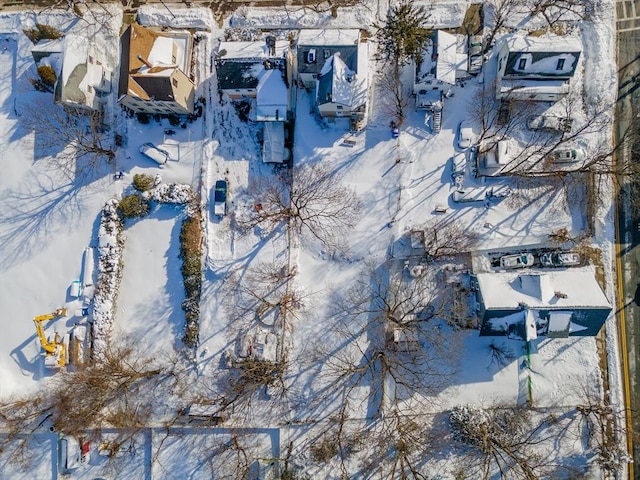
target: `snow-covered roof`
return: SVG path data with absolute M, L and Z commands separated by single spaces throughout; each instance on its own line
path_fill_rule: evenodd
M 555 79 L 536 80 L 514 79 L 505 79 L 503 78 L 499 86 L 499 94 L 506 95 L 516 93 L 521 96 L 525 95 L 566 94 L 569 92 L 569 85 L 565 80 Z
M 528 36 L 521 34 L 516 34 L 503 37 L 502 41 L 506 42 L 509 52 L 555 52 L 559 53 L 568 52 L 582 52 L 582 44 L 580 38 L 575 35 L 562 36 L 551 34 L 540 36 Z
M 218 58 L 231 59 L 271 58 L 284 57 L 289 46 L 289 41 L 277 40 L 275 43 L 275 53 L 269 51 L 266 41 L 249 41 L 227 42 L 220 42 L 217 54 Z
M 357 29 L 306 29 L 299 32 L 297 43 L 300 46 L 338 46 L 357 45 L 360 37 L 360 31 Z
M 132 24 L 129 48 L 129 56 L 130 70 L 140 73 L 145 73 L 149 68 L 144 61 L 148 62 L 154 67 L 170 67 L 177 68 L 188 75 L 190 71 L 190 52 L 191 36 L 190 32 L 168 30 L 158 31 L 143 27 L 137 24 Z
M 69 34 L 64 39 L 64 50 L 61 71 L 59 75 L 59 82 L 56 92 L 56 99 L 68 103 L 95 108 L 95 90 L 110 91 L 111 87 L 111 72 L 104 67 L 106 63 L 105 52 L 99 50 L 96 44 L 88 42 L 85 36 Z
M 68 84 L 71 75 L 77 76 L 78 72 L 77 67 L 84 65 L 83 78 L 86 73 L 86 67 L 88 52 L 87 40 L 85 37 L 74 35 L 69 35 L 65 37 L 65 47 L 62 74 L 62 81 L 65 86 Z
M 256 101 L 257 105 L 256 118 L 257 121 L 281 121 L 286 119 L 286 115 L 288 103 L 288 91 L 283 76 L 283 72 L 278 69 L 269 69 L 267 70 L 263 68 L 262 72 L 258 76 L 257 94 Z
M 593 269 L 589 267 L 560 269 L 538 271 L 534 270 L 486 273 L 477 273 L 477 279 L 483 302 L 486 309 L 510 309 L 517 308 L 523 304 L 531 308 L 543 308 L 562 309 L 583 307 L 592 308 L 610 308 L 610 304 L 596 280 Z
M 353 85 L 355 77 L 355 72 L 349 69 L 341 58 L 338 52 L 325 61 L 324 65 L 320 73 L 318 81 L 318 101 L 320 104 L 329 103 L 335 103 L 352 106 L 353 100 Z
M 576 36 L 564 36 L 550 35 L 539 37 L 535 37 L 520 35 L 515 35 L 502 38 L 499 49 L 501 58 L 504 63 L 504 76 L 531 78 L 545 77 L 556 78 L 569 78 L 574 75 L 582 49 L 580 41 Z
M 422 61 L 417 65 L 415 77 L 415 83 L 420 84 L 432 80 L 443 82 L 451 85 L 455 85 L 455 74 L 457 69 L 460 69 L 458 60 L 457 47 L 457 40 L 455 36 L 440 30 L 436 30 L 429 41 L 425 44 Z
M 65 38 L 60 38 L 58 39 L 52 39 L 40 40 L 37 44 L 32 47 L 31 52 L 61 53 L 64 49 Z
M 158 31 L 133 23 L 122 37 L 122 47 L 124 51 L 120 67 L 120 80 L 118 90 L 119 96 L 127 95 L 131 97 L 146 100 L 171 101 L 188 111 L 193 111 L 193 83 L 189 78 L 191 71 L 191 58 L 192 40 L 191 33 L 187 31 L 174 31 L 168 30 Z M 178 95 L 174 89 L 171 79 L 180 78 L 182 91 Z

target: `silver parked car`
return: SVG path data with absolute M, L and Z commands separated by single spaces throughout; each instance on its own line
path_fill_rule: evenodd
M 540 257 L 540 261 L 543 266 L 552 267 L 559 266 L 557 267 L 567 266 L 571 266 L 580 265 L 581 259 L 579 253 L 567 252 L 549 252 L 541 255 Z
M 540 115 L 538 116 L 530 116 L 527 120 L 527 128 L 531 130 L 545 130 L 563 132 L 569 132 L 571 129 L 573 121 L 571 118 L 560 117 L 551 115 Z
M 580 148 L 567 148 L 563 149 L 558 149 L 552 152 L 549 157 L 553 163 L 573 163 L 582 161 L 586 159 L 586 154 L 584 150 Z

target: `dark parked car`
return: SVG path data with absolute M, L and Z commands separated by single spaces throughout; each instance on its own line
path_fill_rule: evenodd
M 214 214 L 220 216 L 226 215 L 226 208 L 227 186 L 227 182 L 224 180 L 219 180 L 215 182 L 214 193 Z

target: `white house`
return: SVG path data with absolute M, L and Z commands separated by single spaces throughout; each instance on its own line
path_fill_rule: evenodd
M 85 37 L 69 35 L 65 37 L 63 58 L 61 75 L 56 86 L 55 99 L 67 106 L 101 112 L 109 94 L 112 89 L 112 72 L 106 65 L 106 54 L 98 45 L 92 42 L 88 43 Z
M 112 71 L 108 67 L 106 52 L 100 45 L 93 42 L 87 42 L 85 37 L 74 35 L 68 35 L 59 39 L 41 41 L 33 47 L 31 52 L 37 66 L 47 65 L 53 68 L 57 78 L 54 94 L 54 102 L 88 112 L 102 112 L 104 103 L 112 89 Z
M 582 47 L 580 40 L 577 36 L 566 36 L 548 35 L 541 37 L 536 37 L 520 35 L 512 35 L 501 39 L 496 48 L 497 58 L 496 95 L 497 99 L 505 99 L 535 101 L 557 101 L 569 92 L 570 81 L 578 68 Z
M 456 77 L 456 71 L 465 70 L 466 57 L 457 54 L 457 40 L 455 36 L 440 30 L 435 30 L 432 36 L 425 44 L 422 51 L 422 58 L 414 64 L 414 79 L 413 92 L 416 96 L 417 108 L 429 108 L 441 100 L 442 94 L 446 93 L 455 85 Z

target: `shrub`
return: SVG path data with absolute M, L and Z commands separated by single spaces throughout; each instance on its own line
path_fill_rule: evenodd
M 135 189 L 142 192 L 150 190 L 155 186 L 155 177 L 147 174 L 135 174 L 133 178 L 133 185 Z
M 149 114 L 145 113 L 137 113 L 137 120 L 142 124 L 149 124 L 150 122 L 150 118 Z
M 336 442 L 327 438 L 328 437 L 323 437 L 323 440 L 314 444 L 311 448 L 311 453 L 313 458 L 316 462 L 320 462 L 325 463 L 334 457 L 338 452 L 338 447 Z
M 53 91 L 52 87 L 51 87 L 44 83 L 41 79 L 37 78 L 31 78 L 29 80 L 36 90 L 42 92 L 51 92 Z
M 182 304 L 186 319 L 185 334 L 182 339 L 184 344 L 190 348 L 194 348 L 198 345 L 199 327 L 199 304 L 201 292 L 201 276 L 202 272 L 201 251 L 201 243 L 202 237 L 200 216 L 188 217 L 182 224 L 180 235 L 180 256 L 182 260 L 182 272 L 185 291 L 185 299 Z
M 132 194 L 122 198 L 118 205 L 118 213 L 125 218 L 132 218 L 143 217 L 149 213 L 149 202 L 141 196 L 136 194 Z
M 37 23 L 35 28 L 31 29 L 24 29 L 23 32 L 32 42 L 32 43 L 37 44 L 40 40 L 45 39 L 58 39 L 63 37 L 64 35 L 61 31 L 54 27 L 47 25 Z
M 55 85 L 57 78 L 55 71 L 51 66 L 47 65 L 42 65 L 37 68 L 38 74 L 43 83 L 53 89 Z
M 175 115 L 169 115 L 168 118 L 168 120 L 171 126 L 176 126 L 180 125 L 181 121 L 180 118 Z

